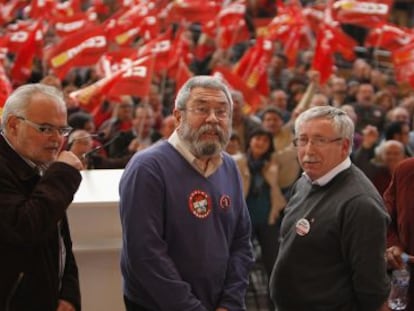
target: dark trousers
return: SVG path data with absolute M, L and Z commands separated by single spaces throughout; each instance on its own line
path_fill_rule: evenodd
M 126 307 L 126 311 L 151 311 L 153 310 L 147 309 L 133 302 L 124 295 L 124 302 Z

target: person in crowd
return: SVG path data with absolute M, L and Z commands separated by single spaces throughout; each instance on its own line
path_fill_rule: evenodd
M 405 122 L 401 121 L 395 121 L 397 122 L 392 122 L 385 128 L 384 132 L 384 136 L 385 140 L 392 140 L 390 139 L 396 140 L 400 142 L 404 145 L 405 153 L 406 157 L 410 157 L 414 156 L 414 153 L 409 144 L 409 137 L 410 129 L 409 125 Z
M 268 106 L 274 106 L 278 108 L 282 113 L 282 115 L 284 123 L 286 123 L 290 120 L 291 116 L 291 112 L 287 109 L 288 101 L 288 96 L 285 91 L 281 89 L 278 89 L 271 92 L 270 95 L 269 99 Z
M 10 95 L 5 104 L 2 116 L 2 131 L 0 137 L 0 238 L 1 256 L 0 309 L 20 311 L 29 310 L 58 311 L 81 311 L 79 282 L 77 265 L 72 250 L 72 245 L 66 212 L 80 184 L 82 164 L 75 154 L 68 151 L 61 151 L 64 139 L 71 129 L 67 124 L 67 114 L 63 95 L 54 87 L 43 84 L 27 84 L 18 88 Z
M 245 151 L 242 151 L 240 138 L 239 138 L 238 134 L 233 132 L 230 136 L 229 141 L 225 148 L 226 152 L 233 156 L 236 155 L 243 153 Z
M 396 168 L 389 187 L 384 194 L 384 198 L 385 204 L 391 217 L 391 222 L 388 228 L 386 258 L 390 268 L 399 269 L 404 265 L 400 255 L 404 252 L 409 255 L 410 274 L 411 274 L 408 292 L 408 303 L 406 311 L 414 311 L 414 270 L 412 266 L 414 263 L 414 239 L 413 230 L 414 226 L 413 222 L 414 218 L 413 212 L 414 202 L 412 198 L 414 179 L 414 158 L 403 160 L 397 168 Z
M 168 139 L 174 131 L 176 127 L 176 120 L 174 116 L 175 115 L 170 114 L 172 115 L 168 115 L 164 118 L 163 118 L 161 126 L 159 133 L 161 134 L 161 138 L 164 139 Z
M 381 90 L 376 93 L 373 100 L 375 108 L 376 107 L 377 107 L 381 108 L 385 115 L 396 106 L 396 98 L 389 91 L 385 90 Z
M 334 76 L 330 81 L 331 92 L 331 96 L 329 99 L 329 104 L 332 106 L 336 107 L 340 107 L 343 105 L 347 104 L 347 83 L 345 78 L 337 76 Z
M 68 116 L 68 124 L 75 130 L 83 130 L 87 131 L 90 135 L 92 140 L 92 148 L 99 148 L 98 152 L 101 156 L 106 157 L 107 155 L 106 149 L 102 147 L 101 139 L 103 138 L 103 133 L 100 134 L 96 133 L 96 128 L 92 114 L 88 112 L 84 111 L 77 111 Z
M 393 173 L 398 164 L 406 158 L 404 149 L 404 145 L 400 142 L 395 140 L 388 140 L 382 142 L 376 149 L 376 158 L 378 162 L 372 161 L 375 168 L 371 174 L 372 178 L 372 182 L 379 192 L 382 195 L 389 185 Z
M 234 157 L 239 168 L 242 179 L 244 195 L 245 196 L 252 224 L 252 244 L 255 239 L 260 247 L 260 258 L 269 279 L 277 255 L 279 228 L 280 224 L 279 219 L 280 214 L 286 203 L 278 182 L 279 169 L 278 164 L 272 156 L 274 151 L 273 142 L 273 135 L 268 131 L 262 128 L 257 128 L 252 132 L 248 142 L 248 148 L 246 154 L 240 153 Z M 269 297 L 269 309 L 274 309 Z
M 244 111 L 244 99 L 243 94 L 239 91 L 235 90 L 231 90 L 231 94 L 233 102 L 233 107 L 232 122 L 233 132 L 237 133 L 239 137 L 241 142 L 242 150 L 245 151 L 247 147 L 247 141 L 250 134 L 254 129 L 260 126 L 260 119 L 252 115 L 247 115 Z
M 388 123 L 393 122 L 404 122 L 409 125 L 411 124 L 411 121 L 410 114 L 407 108 L 403 106 L 397 106 L 392 109 L 387 113 L 386 118 Z
M 279 253 L 271 276 L 270 289 L 272 298 L 278 311 L 319 309 L 322 305 L 325 310 L 355 310 L 374 311 L 382 307 L 388 295 L 389 285 L 384 257 L 386 245 L 386 230 L 389 219 L 381 197 L 370 181 L 357 167 L 352 164 L 349 157 L 352 147 L 354 124 L 344 111 L 330 106 L 312 108 L 302 113 L 295 122 L 295 138 L 294 142 L 297 147 L 299 161 L 304 173 L 293 187 L 291 196 L 285 209 L 281 228 Z
M 292 126 L 293 122 L 288 122 L 287 124 L 283 124 L 282 115 L 280 111 L 276 107 L 270 106 L 265 108 L 261 115 L 263 128 L 269 131 L 273 137 L 273 144 L 275 148 L 274 156 L 279 165 L 279 185 L 285 194 L 287 195 L 289 191 L 289 187 L 296 181 L 299 175 L 300 169 L 296 154 L 296 151 L 292 143 L 294 136 Z M 294 122 L 294 118 L 290 120 Z
M 354 163 L 360 168 L 371 181 L 377 189 L 380 194 L 382 195 L 388 186 L 391 180 L 391 177 L 395 168 L 401 161 L 405 159 L 404 145 L 400 142 L 395 140 L 386 140 L 388 141 L 383 141 L 375 148 L 375 152 L 373 157 L 369 159 L 370 149 L 362 149 L 357 152 L 354 159 Z M 368 156 L 364 156 L 367 154 L 368 152 Z
M 119 169 L 124 168 L 132 156 L 132 154 L 117 158 L 111 158 L 106 156 L 99 153 L 103 146 L 94 147 L 93 140 L 93 135 L 87 131 L 83 130 L 74 130 L 68 137 L 67 149 L 75 154 L 82 162 L 84 169 Z
M 385 114 L 381 108 L 374 105 L 374 97 L 375 93 L 374 88 L 371 83 L 364 82 L 359 85 L 356 95 L 356 103 L 354 103 L 355 112 L 358 116 L 356 127 L 356 132 L 362 132 L 366 125 L 371 125 L 376 126 L 379 131 L 383 130 L 385 119 Z
M 353 121 L 354 125 L 357 123 L 358 117 L 353 106 L 349 104 L 346 104 L 339 107 L 339 108 L 347 113 L 347 114 L 351 119 Z M 362 141 L 362 134 L 358 132 L 354 132 L 353 145 L 352 144 L 353 152 L 359 149 L 361 145 Z
M 195 76 L 187 81 L 179 91 L 175 101 L 174 115 L 179 123 L 177 128 L 167 141 L 163 141 L 135 155 L 128 164 L 120 181 L 120 210 L 123 238 L 121 261 L 124 289 L 124 298 L 127 310 L 157 310 L 180 311 L 185 310 L 216 311 L 245 310 L 245 297 L 249 272 L 253 262 L 253 255 L 250 241 L 251 225 L 236 164 L 227 153 L 223 152 L 231 133 L 232 98 L 230 92 L 222 81 L 212 76 Z
M 145 104 L 143 105 L 138 105 L 135 110 L 132 122 L 133 125 L 131 130 L 123 132 L 122 135 L 118 136 L 108 147 L 109 151 L 109 156 L 115 158 L 123 157 L 145 149 L 161 138 L 161 134 L 153 128 L 155 122 L 153 108 L 149 105 Z
M 119 98 L 119 100 L 112 102 L 113 108 L 113 114 L 111 118 L 103 122 L 101 126 L 99 126 L 98 132 L 102 133 L 104 134 L 103 139 L 104 143 L 110 140 L 117 135 L 122 131 L 127 131 L 131 129 L 132 125 L 133 113 L 134 107 L 134 103 L 131 96 L 124 95 Z

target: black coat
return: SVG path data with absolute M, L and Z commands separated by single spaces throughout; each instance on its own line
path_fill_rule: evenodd
M 73 167 L 61 162 L 52 163 L 41 178 L 7 143 L 0 134 L 0 310 L 13 311 L 56 311 L 59 299 L 67 300 L 80 310 L 80 292 L 77 266 L 72 251 L 72 244 L 65 211 L 72 201 L 81 181 L 81 174 Z M 59 253 L 58 222 L 66 249 L 66 260 L 64 273 L 60 287 L 59 272 Z

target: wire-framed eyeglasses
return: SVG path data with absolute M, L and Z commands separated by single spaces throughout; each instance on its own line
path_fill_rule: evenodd
M 335 138 L 319 137 L 314 137 L 310 138 L 306 137 L 298 137 L 293 140 L 293 143 L 295 147 L 302 147 L 307 146 L 309 142 L 314 146 L 318 147 L 322 147 L 327 145 L 331 143 L 339 141 L 343 139 L 342 137 Z
M 187 111 L 189 111 L 200 117 L 205 118 L 209 117 L 212 111 L 213 111 L 216 118 L 219 119 L 225 119 L 229 117 L 229 110 L 224 108 L 212 108 L 200 106 L 201 107 L 186 108 L 182 110 Z
M 47 124 L 39 124 L 32 121 L 24 117 L 20 116 L 15 116 L 19 119 L 25 122 L 30 126 L 35 129 L 42 134 L 46 136 L 51 136 L 55 134 L 56 133 L 61 136 L 68 136 L 71 131 L 72 131 L 72 127 L 57 127 Z

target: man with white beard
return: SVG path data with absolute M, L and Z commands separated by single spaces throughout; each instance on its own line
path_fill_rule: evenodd
M 214 311 L 246 310 L 244 302 L 249 270 L 253 261 L 250 239 L 251 224 L 243 196 L 241 184 L 236 165 L 228 154 L 223 152 L 230 136 L 233 103 L 228 89 L 219 79 L 208 76 L 196 76 L 187 81 L 178 93 L 175 103 L 174 115 L 178 123 L 178 127 L 168 140 L 159 143 L 135 155 L 128 164 L 120 183 L 120 210 L 123 233 L 123 243 L 121 259 L 121 267 L 124 283 L 124 298 L 127 311 L 148 310 L 181 311 L 185 310 Z

